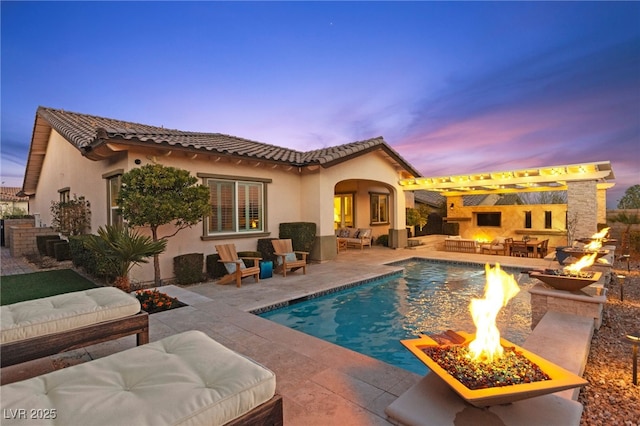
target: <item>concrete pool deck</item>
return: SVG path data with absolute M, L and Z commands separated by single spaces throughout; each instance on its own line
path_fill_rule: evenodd
M 352 249 L 340 253 L 334 261 L 308 266 L 306 276 L 297 271 L 284 278 L 280 275 L 255 283 L 252 278 L 243 279 L 242 288 L 206 283 L 181 288 L 173 286 L 165 287 L 166 292 L 177 297 L 190 306 L 152 315 L 150 319 L 150 340 L 155 341 L 175 333 L 193 329 L 201 330 L 220 343 L 259 362 L 277 374 L 277 392 L 283 396 L 285 425 L 387 425 L 391 423 L 384 410 L 401 395 L 421 380 L 420 376 L 277 324 L 249 313 L 253 310 L 351 283 L 398 271 L 399 267 L 384 265 L 390 262 L 416 257 L 455 261 L 500 263 L 504 266 L 526 269 L 556 267 L 556 261 L 488 255 L 452 253 L 420 249 L 403 249 L 395 250 L 379 247 L 364 250 Z M 131 336 L 44 359 L 2 369 L 2 384 L 40 374 L 62 366 L 83 362 L 108 355 L 135 346 L 135 338 Z

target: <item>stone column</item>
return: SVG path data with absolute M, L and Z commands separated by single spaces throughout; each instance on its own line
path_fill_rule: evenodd
M 597 232 L 598 214 L 598 208 L 597 183 L 594 179 L 593 181 L 571 181 L 567 182 L 567 220 L 576 222 L 571 239 L 586 238 Z M 567 242 L 571 244 L 572 240 Z

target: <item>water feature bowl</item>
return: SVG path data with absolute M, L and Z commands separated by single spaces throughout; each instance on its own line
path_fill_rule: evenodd
M 506 348 L 511 347 L 525 358 L 539 367 L 550 378 L 547 380 L 478 389 L 470 389 L 444 369 L 434 360 L 424 352 L 424 348 L 455 346 L 457 345 L 442 345 L 427 335 L 422 335 L 419 339 L 402 340 L 401 343 L 408 349 L 434 373 L 444 381 L 462 398 L 469 403 L 477 407 L 484 407 L 511 403 L 517 401 L 582 386 L 589 384 L 586 380 L 550 362 L 539 356 L 501 338 L 501 345 Z M 466 345 L 474 339 L 474 335 L 463 332 L 455 332 L 464 338 L 464 342 L 458 345 Z

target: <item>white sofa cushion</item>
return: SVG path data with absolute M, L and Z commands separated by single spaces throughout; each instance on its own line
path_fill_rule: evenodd
M 83 291 L 69 293 L 2 306 L 0 308 L 0 317 L 1 325 L 0 340 L 2 344 L 50 334 L 72 330 L 81 327 L 137 314 L 140 310 L 140 302 L 133 296 L 113 287 L 102 287 Z
M 3 412 L 14 413 L 8 410 L 26 409 L 27 414 L 33 409 L 48 410 L 55 409 L 56 420 L 37 420 L 3 419 L 3 425 L 19 424 L 58 425 L 221 425 L 239 417 L 272 398 L 275 393 L 275 374 L 261 365 L 238 354 L 216 342 L 200 331 L 189 331 L 86 363 L 59 370 L 34 378 L 1 387 Z

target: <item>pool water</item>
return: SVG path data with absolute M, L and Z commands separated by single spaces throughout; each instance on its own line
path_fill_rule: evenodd
M 472 298 L 482 298 L 484 294 L 485 279 L 484 266 L 476 265 L 411 260 L 396 265 L 403 266 L 403 274 L 385 278 L 335 293 L 315 298 L 264 313 L 260 316 L 289 327 L 421 375 L 427 374 L 428 369 L 400 343 L 401 339 L 415 338 L 420 334 L 431 334 L 449 330 L 474 332 L 475 328 L 468 307 Z M 520 346 L 530 333 L 531 315 L 529 288 L 533 285 L 533 279 L 518 271 L 506 269 L 519 283 L 521 290 L 502 310 L 497 319 L 497 324 L 502 337 Z

